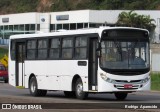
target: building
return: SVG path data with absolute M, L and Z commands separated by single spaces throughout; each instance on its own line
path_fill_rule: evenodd
M 70 30 L 74 29 L 87 28 L 103 26 L 114 26 L 117 20 L 119 14 L 123 11 L 128 11 L 126 10 L 78 10 L 76 11 L 72 11 L 56 12 L 40 13 L 36 12 L 26 13 L 12 14 L 4 15 L 0 15 L 0 38 L 3 39 L 9 39 L 10 34 L 11 35 L 18 34 L 25 34 L 41 32 L 53 32 L 62 29 Z M 160 11 L 152 10 L 138 10 L 134 12 L 137 12 L 138 14 L 149 15 L 151 16 L 151 18 L 155 19 L 156 28 L 153 37 L 153 42 L 156 43 L 160 43 L 160 14 L 159 16 Z

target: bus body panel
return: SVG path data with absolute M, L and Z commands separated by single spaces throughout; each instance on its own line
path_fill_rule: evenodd
M 41 61 L 25 61 L 25 73 L 27 78 L 26 78 L 28 81 L 29 84 L 29 79 L 28 79 L 31 74 L 33 74 L 36 76 L 38 84 L 38 89 L 55 90 L 62 90 L 71 91 L 72 89 L 72 83 L 71 83 L 74 76 L 75 75 L 79 75 L 82 79 L 83 82 L 85 82 L 84 85 L 84 90 L 87 91 L 88 91 L 88 77 L 87 79 L 88 73 L 88 64 L 85 66 L 78 66 L 78 60 L 49 60 L 43 61 L 43 60 Z M 28 84 L 26 82 L 25 87 L 28 88 Z M 86 60 L 82 60 L 85 61 L 88 63 L 88 61 Z M 29 66 L 33 65 L 32 66 L 32 67 Z M 73 66 L 70 66 L 71 65 Z
M 9 64 L 8 68 L 9 72 L 9 84 L 13 86 L 16 86 L 15 79 L 15 74 L 16 76 L 15 72 L 15 68 L 12 66 L 15 66 L 15 61 L 11 61 L 9 57 Z

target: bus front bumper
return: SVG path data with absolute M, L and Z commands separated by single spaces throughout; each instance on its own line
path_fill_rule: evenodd
M 151 81 L 150 79 L 145 83 L 110 83 L 103 80 L 101 80 L 101 84 L 99 84 L 98 88 L 98 92 L 129 92 L 144 91 L 149 91 L 150 89 Z

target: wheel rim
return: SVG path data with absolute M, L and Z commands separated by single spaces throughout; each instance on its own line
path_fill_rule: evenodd
M 34 93 L 36 89 L 36 85 L 35 82 L 32 82 L 31 85 L 31 92 Z
M 82 96 L 81 95 L 83 92 L 83 87 L 82 83 L 79 83 L 77 86 L 77 92 L 78 96 Z

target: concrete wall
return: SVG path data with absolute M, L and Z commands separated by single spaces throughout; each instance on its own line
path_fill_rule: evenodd
M 160 44 L 151 44 L 151 71 L 156 72 L 160 72 Z

